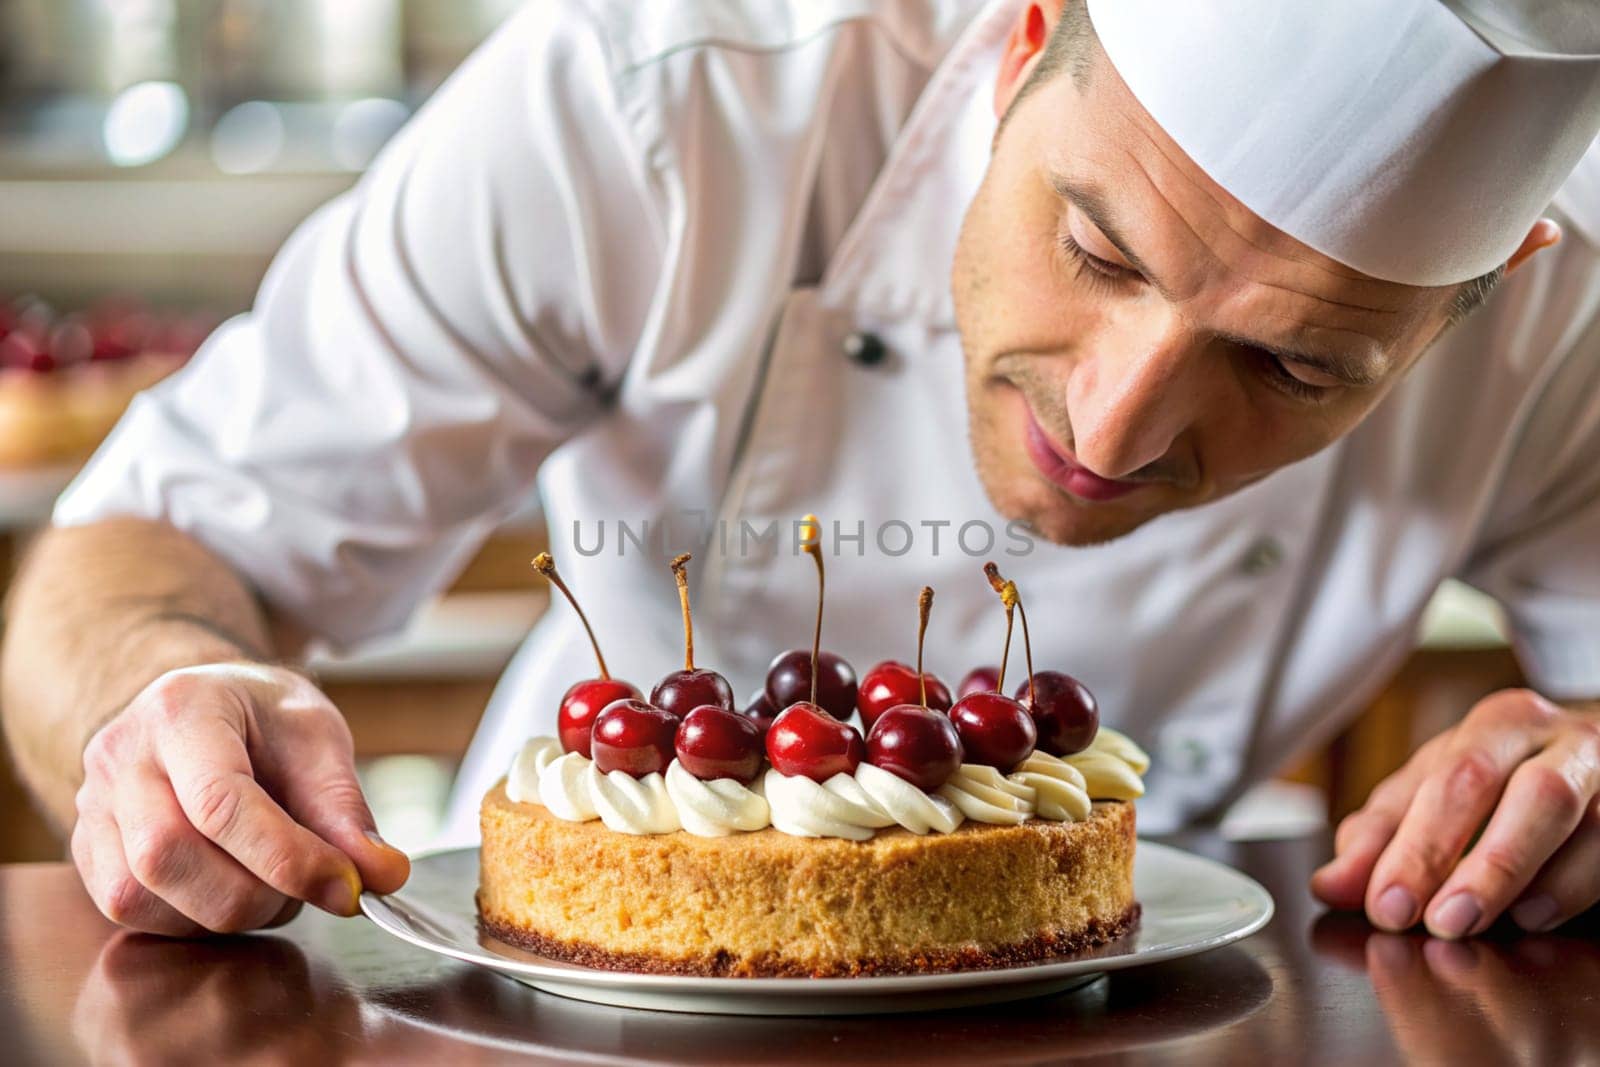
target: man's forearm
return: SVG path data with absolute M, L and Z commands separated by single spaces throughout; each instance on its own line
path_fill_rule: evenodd
M 118 518 L 84 527 L 53 529 L 44 534 L 19 573 L 6 608 L 6 636 L 0 664 L 0 709 L 9 745 L 22 776 L 61 829 L 71 825 L 74 793 L 82 779 L 82 751 L 94 732 L 152 680 L 169 670 L 201 663 L 271 658 L 271 643 L 265 619 L 249 588 L 229 567 L 196 542 L 165 523 Z

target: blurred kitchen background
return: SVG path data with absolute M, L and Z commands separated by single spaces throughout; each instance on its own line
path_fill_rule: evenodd
M 57 494 L 136 390 L 179 367 L 217 321 L 246 309 L 273 254 L 301 218 L 352 184 L 385 143 L 471 49 L 524 0 L 0 0 L 0 579 L 6 578 Z M 499 671 L 547 601 L 526 565 L 543 541 L 532 501 L 528 513 L 495 536 L 447 593 L 423 610 L 407 634 L 353 657 L 316 663 L 325 686 L 350 719 L 367 784 L 384 833 L 402 847 L 421 847 L 434 833 L 447 787 Z M 1313 826 L 1345 813 L 1419 742 L 1459 715 L 1483 692 L 1518 680 L 1494 605 L 1464 588 L 1450 587 L 1424 624 L 1423 647 L 1359 723 L 1241 804 L 1226 828 L 1237 837 Z M 61 858 L 62 847 L 33 813 L 6 760 L 0 760 L 0 861 Z M 1278 558 L 1266 544 L 1254 565 L 1275 566 Z M 1202 751 L 1162 758 L 1206 758 Z

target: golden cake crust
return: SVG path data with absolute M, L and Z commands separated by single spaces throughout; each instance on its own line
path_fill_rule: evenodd
M 1136 823 L 1131 803 L 1096 803 L 1091 817 L 1077 824 L 1032 820 L 1020 826 L 964 825 L 951 834 L 918 836 L 900 829 L 883 830 L 866 842 L 795 837 L 773 829 L 721 838 L 700 838 L 685 832 L 642 837 L 614 832 L 599 822 L 561 821 L 539 805 L 510 801 L 501 782 L 483 799 L 479 916 L 486 935 L 583 966 L 709 976 L 833 976 L 930 972 L 1007 966 L 1071 955 L 1123 935 L 1138 921 L 1131 883 Z

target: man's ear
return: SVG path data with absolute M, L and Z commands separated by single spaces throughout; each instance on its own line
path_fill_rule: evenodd
M 1562 239 L 1562 231 L 1556 222 L 1548 218 L 1540 218 L 1530 230 L 1519 247 L 1508 259 L 1505 272 L 1508 276 L 1541 249 L 1554 246 Z
M 1025 5 L 1013 26 L 1005 44 L 995 88 L 994 105 L 996 118 L 1002 118 L 1042 56 L 1066 2 L 1085 2 L 1085 0 L 1036 0 Z

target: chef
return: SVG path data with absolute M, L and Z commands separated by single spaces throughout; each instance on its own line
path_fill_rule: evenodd
M 774 653 L 808 643 L 815 585 L 792 521 L 818 512 L 831 575 L 823 644 L 865 667 L 912 654 L 916 589 L 938 588 L 928 659 L 948 679 L 999 657 L 1004 622 L 980 566 L 995 559 L 1032 605 L 1034 659 L 1083 678 L 1111 722 L 1156 753 L 1140 824 L 1151 831 L 1214 819 L 1247 787 L 1346 724 L 1405 657 L 1432 592 L 1455 575 L 1504 605 L 1532 687 L 1490 696 L 1421 750 L 1343 825 L 1315 891 L 1387 928 L 1472 936 L 1504 913 L 1526 930 L 1550 929 L 1600 900 L 1600 645 L 1600 149 L 1600 20 L 1583 0 L 1411 0 L 1173 5 L 1154 0 L 616 5 L 574 1 L 529 5 L 430 102 L 358 187 L 309 219 L 274 263 L 252 312 L 222 327 L 189 369 L 141 398 L 63 499 L 11 602 L 2 696 L 20 768 L 64 826 L 88 890 L 113 920 L 170 935 L 284 922 L 302 900 L 349 915 L 359 887 L 393 891 L 407 862 L 379 839 L 352 772 L 349 731 L 316 685 L 281 663 L 311 641 L 345 647 L 395 631 L 530 494 L 541 500 L 556 557 L 619 673 L 647 691 L 682 655 L 671 555 L 692 550 L 698 660 L 754 691 Z M 448 830 L 470 840 L 477 801 L 528 735 L 551 732 L 559 694 L 594 668 L 575 616 L 558 608 L 540 624 L 508 669 L 459 776 Z

